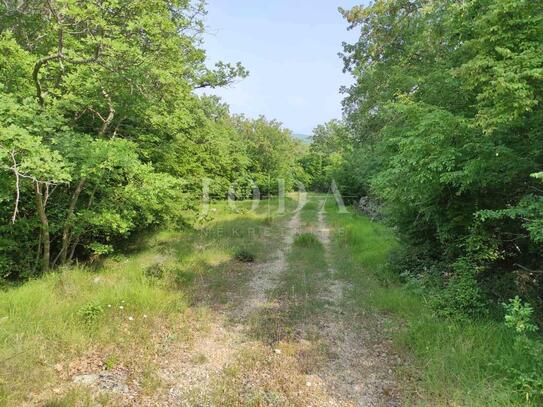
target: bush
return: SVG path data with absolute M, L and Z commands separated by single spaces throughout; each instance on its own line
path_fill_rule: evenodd
M 255 254 L 248 249 L 246 248 L 241 248 L 236 251 L 234 257 L 237 260 L 244 263 L 250 263 L 254 262 L 256 258 Z
M 460 261 L 453 265 L 453 275 L 449 280 L 445 289 L 439 292 L 434 299 L 433 304 L 439 314 L 446 317 L 457 319 L 462 319 L 466 317 L 479 318 L 488 315 L 488 305 L 481 292 L 476 279 L 476 270 L 468 261 Z
M 519 357 L 519 363 L 512 365 L 503 360 L 499 360 L 499 365 L 506 373 L 509 377 L 510 382 L 512 382 L 523 400 L 530 401 L 539 402 L 543 401 L 543 342 L 538 338 L 532 338 L 527 335 L 537 332 L 538 328 L 533 319 L 534 311 L 530 304 L 521 302 L 523 301 L 517 296 L 506 303 L 502 304 L 505 310 L 505 325 L 516 333 L 516 339 L 514 343 L 515 352 Z
M 527 303 L 523 303 L 517 295 L 514 299 L 510 299 L 507 303 L 502 304 L 506 312 L 505 321 L 506 326 L 515 330 L 518 334 L 522 334 L 535 332 L 539 329 L 533 322 L 533 317 L 534 309 Z

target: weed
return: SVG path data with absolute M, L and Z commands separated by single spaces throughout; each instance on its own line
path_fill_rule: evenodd
M 178 287 L 185 287 L 190 285 L 195 281 L 196 277 L 196 273 L 190 271 L 186 271 L 179 268 L 177 268 L 171 271 L 174 277 L 175 282 Z
M 299 247 L 303 247 L 307 248 L 320 246 L 321 245 L 320 241 L 316 235 L 312 233 L 304 232 L 306 233 L 301 233 L 296 236 L 294 242 L 295 245 Z
M 538 328 L 533 321 L 533 315 L 534 311 L 530 304 L 526 303 L 522 303 L 521 299 L 517 296 L 513 299 L 508 301 L 510 302 L 502 304 L 506 312 L 505 319 L 506 326 L 515 330 L 518 334 L 522 334 L 536 332 Z
M 152 278 L 159 279 L 163 278 L 165 273 L 167 269 L 166 265 L 162 263 L 155 263 L 157 264 L 153 264 L 145 269 L 144 273 L 146 277 Z
M 156 367 L 151 365 L 152 366 L 147 366 L 143 372 L 141 379 L 141 383 L 142 389 L 146 394 L 152 394 L 158 390 L 162 386 L 162 381 L 160 377 L 156 372 Z
M 105 359 L 103 363 L 106 370 L 111 370 L 115 368 L 119 363 L 119 358 L 115 355 L 110 355 Z
M 82 320 L 86 323 L 93 323 L 97 321 L 104 313 L 104 309 L 101 305 L 94 303 L 88 303 L 79 309 L 78 314 Z
M 204 354 L 200 353 L 198 353 L 191 358 L 191 361 L 193 364 L 200 365 L 207 363 L 208 359 Z

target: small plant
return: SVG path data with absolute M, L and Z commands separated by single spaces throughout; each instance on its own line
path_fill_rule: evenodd
M 162 381 L 160 377 L 150 365 L 143 372 L 141 379 L 141 384 L 142 388 L 146 394 L 152 394 L 156 392 L 161 386 Z
M 455 263 L 450 270 L 451 276 L 449 277 L 445 288 L 436 292 L 431 301 L 433 307 L 437 314 L 443 317 L 459 320 L 466 320 L 472 318 L 478 318 L 488 314 L 488 304 L 480 289 L 476 276 L 477 272 L 477 268 L 468 261 L 463 259 Z
M 111 370 L 115 368 L 118 365 L 119 361 L 117 356 L 115 355 L 110 355 L 103 361 L 105 370 Z
M 94 303 L 89 303 L 84 306 L 78 311 L 78 315 L 83 319 L 85 323 L 92 323 L 99 319 L 103 315 L 104 311 L 103 307 L 101 305 Z
M 167 271 L 167 266 L 163 263 L 156 263 L 146 268 L 144 271 L 145 276 L 150 278 L 161 279 Z
M 212 207 L 212 210 L 201 214 L 196 218 L 194 222 L 196 226 L 201 227 L 211 222 L 215 219 L 216 209 Z
M 521 398 L 527 401 L 541 401 L 543 397 L 543 378 L 541 377 L 541 373 L 536 371 L 526 372 L 519 371 L 514 369 L 510 369 L 509 372 L 514 377 L 513 381 L 518 390 L 520 394 Z
M 514 330 L 519 334 L 523 335 L 535 332 L 539 329 L 533 322 L 533 315 L 534 311 L 530 304 L 522 302 L 519 296 L 514 297 L 516 298 L 511 299 L 506 303 L 502 304 L 506 312 L 505 319 L 506 326 Z
M 242 262 L 246 263 L 250 263 L 254 262 L 256 257 L 255 254 L 246 248 L 241 248 L 236 251 L 234 255 L 234 258 L 239 261 Z
M 521 397 L 527 401 L 541 401 L 543 398 L 543 381 L 541 369 L 534 369 L 534 366 L 543 366 L 543 345 L 541 341 L 530 337 L 527 334 L 535 332 L 539 329 L 533 321 L 533 317 L 534 311 L 530 304 L 522 302 L 521 297 L 518 296 L 501 305 L 505 308 L 505 325 L 516 332 L 517 336 L 514 344 L 515 349 L 518 354 L 526 355 L 525 362 L 515 367 L 509 366 L 502 362 L 504 369 L 508 372 L 511 381 L 515 386 Z
M 294 243 L 296 246 L 309 248 L 307 247 L 314 247 L 320 245 L 320 242 L 318 238 L 315 234 L 311 233 L 301 233 L 296 236 Z

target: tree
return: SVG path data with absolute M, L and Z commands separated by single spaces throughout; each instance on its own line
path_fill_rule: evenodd
M 343 56 L 346 70 L 355 77 L 355 84 L 345 90 L 344 109 L 348 127 L 353 130 L 352 153 L 346 155 L 339 171 L 342 190 L 347 193 L 368 194 L 383 202 L 388 219 L 418 254 L 418 263 L 440 262 L 445 285 L 466 281 L 493 295 L 511 296 L 503 287 L 515 290 L 511 282 L 522 268 L 540 269 L 543 262 L 539 231 L 541 226 L 540 202 L 542 191 L 533 175 L 543 167 L 542 111 L 540 106 L 543 101 L 542 74 L 543 7 L 540 2 L 483 0 L 433 2 L 429 1 L 378 0 L 371 4 L 341 11 L 352 28 L 360 31 L 359 41 L 345 45 Z M 543 282 L 537 276 L 529 289 L 518 281 L 517 287 L 541 306 L 543 302 L 537 291 Z M 432 270 L 436 268 L 413 265 L 414 270 Z
M 196 191 L 196 181 L 181 182 L 181 178 L 223 173 L 226 167 L 233 167 L 228 179 L 237 178 L 236 172 L 245 173 L 242 149 L 238 168 L 229 163 L 229 152 L 236 151 L 226 119 L 216 123 L 205 115 L 204 101 L 192 93 L 195 88 L 223 86 L 248 73 L 240 64 L 219 63 L 211 69 L 206 66 L 205 51 L 201 48 L 202 20 L 205 10 L 203 2 L 183 0 L 145 1 L 119 1 L 104 0 L 89 2 L 42 0 L 24 0 L 15 2 L 7 1 L 0 4 L 0 49 L 5 57 L 0 59 L 0 137 L 2 168 L 0 184 L 7 189 L 0 194 L 2 201 L 15 202 L 13 213 L 2 211 L 3 221 L 0 228 L 11 237 L 3 243 L 0 265 L 4 276 L 16 277 L 31 274 L 30 250 L 20 251 L 24 245 L 40 253 L 43 272 L 53 265 L 63 264 L 77 255 L 108 251 L 113 242 L 139 230 L 173 218 L 181 219 Z M 36 222 L 40 225 L 39 239 L 33 239 Z M 220 166 L 211 158 L 222 156 Z

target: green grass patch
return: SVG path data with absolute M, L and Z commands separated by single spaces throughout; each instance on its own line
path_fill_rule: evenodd
M 22 397 L 60 380 L 54 366 L 83 355 L 92 350 L 105 346 L 114 348 L 123 356 L 123 362 L 130 364 L 130 350 L 134 347 L 151 347 L 154 330 L 167 325 L 175 333 L 175 327 L 182 319 L 182 314 L 187 305 L 183 294 L 150 283 L 141 270 L 133 264 L 129 264 L 120 271 L 106 270 L 98 274 L 84 269 L 72 268 L 53 274 L 0 294 L 0 361 L 0 405 L 18 405 Z
M 306 232 L 304 233 L 297 234 L 294 240 L 294 244 L 295 246 L 308 248 L 322 246 L 320 241 L 314 233 Z

